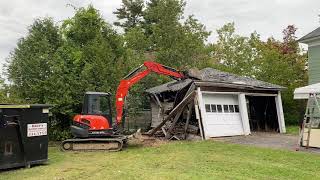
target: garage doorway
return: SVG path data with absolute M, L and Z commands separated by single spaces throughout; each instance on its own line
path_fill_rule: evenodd
M 278 116 L 277 113 L 275 98 L 274 96 L 246 96 L 247 104 L 250 129 L 253 133 L 255 131 L 262 132 L 279 132 Z

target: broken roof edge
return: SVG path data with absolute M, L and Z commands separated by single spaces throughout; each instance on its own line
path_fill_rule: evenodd
M 208 81 L 196 80 L 186 79 L 188 80 L 187 82 L 189 83 L 177 81 L 171 81 L 166 83 L 146 90 L 147 93 L 152 94 L 157 94 L 165 92 L 175 92 L 180 90 L 192 83 L 193 83 L 198 87 L 221 87 L 230 88 L 247 89 L 258 90 L 277 91 L 281 91 L 287 88 L 281 86 L 275 87 L 263 87 L 255 86 L 244 84 L 239 84 L 224 82 L 218 82 Z M 170 86 L 174 88 L 170 89 Z
M 145 92 L 152 94 L 155 94 L 165 92 L 174 92 L 179 91 L 179 90 L 184 88 L 193 82 L 193 80 L 189 79 L 184 79 L 179 81 L 175 80 L 162 84 L 158 86 L 153 87 L 146 90 Z

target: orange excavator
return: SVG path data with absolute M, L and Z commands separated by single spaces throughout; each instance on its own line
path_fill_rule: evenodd
M 62 142 L 61 149 L 65 151 L 91 151 L 96 150 L 119 151 L 127 141 L 127 137 L 120 132 L 120 126 L 124 118 L 123 108 L 125 104 L 125 99 L 131 86 L 138 82 L 149 74 L 153 72 L 158 74 L 165 75 L 177 80 L 184 79 L 185 75 L 181 72 L 174 69 L 152 61 L 146 61 L 141 65 L 126 76 L 121 80 L 116 93 L 116 115 L 115 122 L 113 122 L 112 117 L 110 93 L 100 92 L 85 92 L 82 110 L 82 113 L 73 117 L 73 125 L 71 125 L 71 132 L 74 137 L 73 139 L 68 139 Z

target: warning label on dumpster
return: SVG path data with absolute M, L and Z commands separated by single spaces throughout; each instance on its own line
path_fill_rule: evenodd
M 27 127 L 27 137 L 29 137 L 42 136 L 47 135 L 47 123 L 39 123 L 35 124 L 28 124 Z

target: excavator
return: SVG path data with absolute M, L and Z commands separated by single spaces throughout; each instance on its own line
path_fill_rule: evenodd
M 170 67 L 151 61 L 145 61 L 144 63 L 135 69 L 122 79 L 117 89 L 115 102 L 116 104 L 116 117 L 114 123 L 112 119 L 111 102 L 111 94 L 103 92 L 85 92 L 82 110 L 82 113 L 74 116 L 72 125 L 71 126 L 71 132 L 74 138 L 65 140 L 61 143 L 61 149 L 64 151 L 94 151 L 98 150 L 111 151 L 118 151 L 122 149 L 127 140 L 127 136 L 123 135 L 120 128 L 121 124 L 124 119 L 124 108 L 126 95 L 131 87 L 152 72 L 161 75 L 165 75 L 177 80 L 183 79 L 186 77 L 185 73 L 176 70 Z

